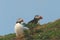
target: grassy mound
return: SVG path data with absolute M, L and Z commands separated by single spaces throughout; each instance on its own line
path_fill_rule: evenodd
M 32 38 L 29 39 L 32 40 L 60 40 L 60 19 L 57 20 L 53 22 L 50 22 L 46 24 L 41 25 L 39 24 L 37 25 L 33 24 L 29 25 L 31 24 L 27 25 L 31 28 L 34 28 L 32 29 L 31 30 L 32 34 Z M 16 37 L 14 33 L 13 34 L 9 34 L 4 36 L 0 36 L 0 40 L 11 40 L 11 39 Z M 26 32 L 26 34 L 27 34 L 27 33 Z M 27 38 L 28 38 L 28 37 L 27 36 Z

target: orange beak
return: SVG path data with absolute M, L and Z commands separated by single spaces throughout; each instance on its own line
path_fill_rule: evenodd
M 23 22 L 23 20 L 20 21 Z
M 43 19 L 43 17 L 41 16 L 38 18 Z

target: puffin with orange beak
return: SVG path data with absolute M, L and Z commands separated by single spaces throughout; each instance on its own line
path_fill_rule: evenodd
M 25 27 L 23 24 L 24 22 L 22 18 L 19 18 L 16 23 L 15 25 L 15 29 L 16 37 L 20 40 L 22 40 L 20 39 L 24 37 L 24 30 L 29 30 L 29 28 Z
M 37 24 L 40 19 L 43 19 L 43 17 L 38 15 L 35 15 L 34 19 L 29 22 L 28 23 L 28 24 L 31 23 Z

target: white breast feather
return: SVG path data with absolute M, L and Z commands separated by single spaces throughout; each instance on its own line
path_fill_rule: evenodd
M 19 23 L 18 22 L 15 26 L 15 31 L 16 35 L 20 35 L 23 34 L 25 29 L 29 30 L 28 29 L 27 27 L 23 27 L 23 25 Z

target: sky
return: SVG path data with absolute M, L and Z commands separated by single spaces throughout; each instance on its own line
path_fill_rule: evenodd
M 18 18 L 23 18 L 25 23 L 27 23 L 34 18 L 35 15 L 40 15 L 44 18 L 38 22 L 41 24 L 42 24 L 50 22 L 56 20 L 60 18 L 60 0 L 0 0 L 0 35 L 4 35 L 12 33 L 14 33 L 14 29 L 15 23 Z

